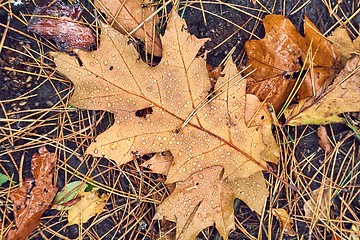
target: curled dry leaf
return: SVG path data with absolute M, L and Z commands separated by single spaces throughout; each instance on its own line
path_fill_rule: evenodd
M 98 193 L 98 189 L 94 188 L 90 192 L 85 192 L 82 188 L 79 192 L 75 198 L 82 198 L 74 204 L 68 211 L 68 219 L 69 225 L 86 223 L 89 219 L 97 214 L 101 213 L 104 209 L 108 198 L 107 194 L 102 194 L 99 198 Z
M 245 96 L 246 84 L 238 72 L 235 65 L 229 62 L 222 72 L 226 75 L 218 79 L 217 85 L 224 86 L 217 91 L 223 93 L 208 103 L 208 92 L 211 88 L 204 58 L 195 58 L 198 50 L 206 40 L 199 40 L 187 33 L 183 27 L 186 23 L 174 12 L 170 17 L 165 35 L 162 39 L 164 55 L 159 65 L 152 67 L 137 59 L 139 53 L 128 43 L 127 38 L 109 26 L 102 25 L 100 47 L 96 51 L 89 53 L 77 50 L 78 57 L 82 63 L 81 67 L 76 58 L 62 53 L 53 54 L 57 69 L 73 81 L 75 88 L 71 104 L 80 108 L 110 111 L 114 113 L 114 125 L 97 137 L 95 142 L 90 145 L 86 153 L 115 160 L 120 165 L 132 160 L 134 151 L 140 155 L 157 152 L 170 151 L 174 157 L 173 163 L 168 171 L 166 183 L 185 181 L 191 176 L 215 165 L 224 168 L 222 178 L 231 181 L 242 180 L 257 191 L 249 193 L 250 198 L 258 199 L 258 194 L 264 196 L 267 192 L 258 193 L 257 188 L 258 183 L 253 183 L 252 175 L 261 176 L 262 187 L 266 185 L 262 175 L 262 170 L 266 169 L 266 161 L 277 163 L 279 155 L 279 149 L 273 137 L 270 126 L 260 125 L 248 128 L 245 123 Z M 253 210 L 260 212 L 266 201 L 247 201 Z M 151 107 L 152 111 L 144 117 L 136 116 L 137 110 Z M 269 122 L 268 115 L 257 116 L 257 122 Z M 261 103 L 254 101 L 252 108 L 258 109 Z M 232 219 L 227 211 L 223 217 L 227 219 Z M 199 110 L 197 114 L 192 113 L 195 109 Z M 240 193 L 239 199 L 245 199 Z M 190 120 L 184 125 L 186 119 Z
M 96 39 L 90 28 L 84 25 L 80 20 L 83 9 L 78 5 L 71 6 L 66 4 L 60 0 L 49 6 L 45 5 L 37 6 L 33 13 L 34 16 L 30 19 L 27 30 L 37 34 L 46 39 L 54 41 L 59 49 L 63 51 L 70 51 L 74 49 L 80 49 L 88 51 L 96 46 Z
M 278 220 L 279 221 L 281 230 L 283 230 L 284 234 L 288 235 L 289 236 L 296 236 L 296 232 L 293 229 L 294 222 L 290 217 L 287 211 L 287 210 L 279 208 L 278 209 L 274 208 L 273 210 L 272 208 L 272 213 L 275 215 Z
M 19 240 L 25 240 L 30 233 L 37 228 L 40 223 L 41 216 L 51 203 L 56 194 L 57 189 L 53 184 L 53 174 L 57 159 L 55 153 L 49 153 L 45 147 L 40 147 L 39 153 L 35 153 L 31 161 L 31 165 L 32 179 L 30 178 L 25 179 L 22 186 L 10 194 L 10 197 L 14 205 L 14 213 L 16 229 L 11 230 L 8 234 L 5 239 L 10 240 L 16 239 Z
M 320 147 L 324 150 L 327 154 L 331 152 L 333 148 L 328 138 L 328 136 L 327 132 L 326 127 L 322 126 L 319 126 L 317 130 L 317 134 L 319 142 Z
M 319 98 L 315 98 L 305 99 L 299 102 L 299 104 L 290 106 L 285 112 L 285 116 L 287 120 L 287 125 L 298 126 L 296 125 L 313 124 L 344 123 L 345 122 L 343 118 L 338 115 L 345 112 L 358 112 L 360 109 L 360 101 L 358 100 L 360 89 L 360 56 L 355 56 L 353 59 L 349 60 L 344 69 L 341 71 L 327 91 Z
M 341 27 L 337 27 L 328 38 L 330 40 L 341 55 L 342 59 L 341 60 L 342 65 L 345 66 L 346 62 L 351 58 L 352 54 L 360 55 L 360 37 L 358 37 L 354 40 L 351 39 L 346 29 Z
M 96 7 L 106 14 L 108 23 L 117 30 L 126 35 L 132 32 L 135 28 L 139 29 L 130 35 L 133 37 L 139 39 L 145 43 L 145 51 L 150 54 L 160 57 L 162 56 L 162 45 L 156 29 L 156 25 L 159 21 L 158 15 L 153 12 L 156 8 L 156 4 L 152 4 L 151 1 L 145 0 L 95 0 L 94 3 Z
M 322 89 L 327 87 L 331 82 L 338 66 L 339 60 L 339 55 L 329 42 L 324 38 L 314 24 L 305 16 L 304 28 L 305 38 L 298 33 L 294 25 L 287 19 L 280 15 L 268 15 L 263 20 L 266 36 L 260 40 L 250 40 L 245 43 L 245 49 L 248 59 L 246 65 L 248 68 L 247 73 L 255 70 L 248 78 L 248 87 L 247 92 L 258 96 L 260 100 L 270 102 L 278 112 L 288 97 L 302 68 L 303 62 L 305 65 L 305 77 L 297 94 L 297 99 L 302 99 L 313 96 L 318 96 Z

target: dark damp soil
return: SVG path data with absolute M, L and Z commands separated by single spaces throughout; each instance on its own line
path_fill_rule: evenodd
M 246 12 L 261 19 L 266 15 L 266 11 L 284 15 L 290 19 L 301 33 L 304 14 L 319 28 L 321 32 L 325 32 L 336 23 L 335 17 L 331 16 L 321 0 L 308 1 L 303 0 L 279 1 L 259 1 L 263 4 L 254 5 L 251 1 L 241 1 L 229 0 L 221 4 L 215 1 L 208 1 L 201 4 L 192 4 L 182 3 L 179 7 L 179 14 L 183 16 L 187 23 L 189 32 L 199 38 L 209 38 L 200 54 L 207 51 L 207 63 L 217 67 L 234 46 L 236 48 L 232 56 L 239 65 L 246 60 L 243 49 L 245 41 L 253 38 L 252 33 L 260 37 L 264 37 L 264 29 L 260 22 L 249 16 Z M 0 119 L 19 119 L 28 113 L 22 110 L 49 109 L 68 93 L 70 83 L 52 82 L 46 81 L 46 74 L 53 74 L 46 69 L 41 69 L 34 63 L 34 59 L 40 59 L 38 52 L 45 52 L 55 45 L 40 46 L 30 38 L 22 33 L 28 33 L 21 17 L 29 20 L 29 15 L 34 11 L 34 6 L 31 0 L 21 0 L 19 4 L 9 3 L 5 8 L 11 8 L 13 16 L 11 17 L 4 7 L 0 8 L 0 32 L 3 33 L 6 25 L 10 27 L 5 38 L 0 57 L 0 96 L 1 102 Z M 18 183 L 19 177 L 13 163 L 10 159 L 14 159 L 19 167 L 20 158 L 24 158 L 23 176 L 30 176 L 30 161 L 33 153 L 37 151 L 36 143 L 22 147 L 30 142 L 25 134 L 23 139 L 13 139 L 9 138 L 11 131 L 16 131 L 29 127 L 29 122 L 21 121 L 12 125 L 10 130 L 8 121 L 0 121 L 1 130 L 0 135 L 0 141 L 1 174 L 5 171 L 14 174 L 14 180 Z M 288 128 L 289 137 L 296 137 L 298 132 L 305 130 L 306 137 L 302 138 L 297 146 L 296 158 L 299 162 L 315 152 L 314 166 L 318 168 L 322 163 L 324 152 L 319 146 L 316 131 L 316 125 L 297 128 Z M 240 201 L 235 201 L 236 216 L 248 232 L 254 236 L 258 236 L 259 228 L 259 217 L 248 209 L 246 205 Z M 33 127 L 28 134 L 35 134 L 49 138 L 56 138 L 56 133 L 55 129 L 58 123 L 55 112 L 49 112 L 44 116 L 37 112 L 33 117 L 46 120 L 48 124 Z M 351 131 L 344 125 L 327 126 L 328 132 L 332 132 L 338 142 Z M 359 5 L 354 1 L 341 1 L 343 12 L 338 12 L 339 17 L 350 16 Z M 109 220 L 97 226 L 94 230 L 100 236 L 113 228 L 116 223 Z M 77 238 L 79 233 L 78 227 L 73 226 L 61 229 L 61 234 L 71 239 Z M 99 120 L 102 113 L 73 111 L 71 118 L 75 119 L 84 114 Z M 99 133 L 111 126 L 111 115 L 100 122 L 96 127 Z M 86 172 L 91 163 L 85 164 L 74 160 L 67 162 L 74 167 L 79 167 L 79 171 Z M 298 234 L 305 238 L 309 238 L 309 230 L 305 224 L 298 223 Z M 230 239 L 248 239 L 244 234 L 237 230 L 230 233 Z M 219 239 L 219 235 L 214 228 L 210 228 L 206 231 L 209 239 Z M 82 155 L 85 149 L 75 150 L 78 146 L 73 142 L 69 142 L 65 145 Z M 360 209 L 360 197 L 358 194 L 351 207 L 355 211 Z M 112 232 L 104 238 L 110 240 L 112 236 L 121 237 L 122 230 Z M 358 29 L 360 25 L 360 14 L 350 21 Z M 19 100 L 13 100 L 28 92 L 36 96 Z M 314 175 L 315 168 L 309 168 L 304 172 L 305 176 L 310 177 Z M 349 144 L 342 144 L 345 153 L 355 139 L 351 138 L 347 140 Z M 64 186 L 65 177 L 59 177 L 57 185 L 60 189 Z M 125 179 L 121 184 L 124 189 L 129 189 L 128 183 Z M 104 166 L 113 164 L 105 159 L 101 159 Z M 151 209 L 149 219 L 154 212 L 154 206 L 147 206 Z M 51 216 L 54 212 L 49 210 L 44 215 Z M 31 239 L 43 239 L 39 234 Z M 279 208 L 287 203 L 279 201 Z M 26 54 L 32 48 L 32 57 Z M 279 227 L 275 220 L 272 227 Z M 160 226 L 152 226 L 155 232 Z M 320 187 L 313 183 L 312 189 Z M 344 154 L 339 155 L 339 159 L 345 158 Z M 267 229 L 267 222 L 261 228 Z M 142 239 L 146 234 L 141 235 L 137 238 Z M 263 9 L 261 15 L 257 9 Z M 50 152 L 56 149 L 50 146 Z M 277 231 L 273 231 L 275 240 Z M 126 200 L 118 199 L 119 203 Z M 148 236 L 144 239 L 153 239 Z M 60 229 L 59 225 L 54 230 Z M 268 238 L 263 234 L 263 239 Z M 82 4 L 89 6 L 87 2 Z M 339 197 L 335 201 L 340 202 Z

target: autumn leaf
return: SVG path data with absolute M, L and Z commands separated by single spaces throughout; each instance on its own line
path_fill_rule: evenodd
M 114 125 L 96 138 L 96 141 L 89 146 L 86 153 L 115 160 L 120 165 L 132 161 L 134 153 L 141 155 L 157 152 L 170 151 L 174 158 L 167 175 L 166 183 L 186 182 L 188 178 L 214 166 L 224 168 L 221 180 L 237 186 L 239 181 L 245 182 L 244 186 L 252 186 L 245 195 L 254 200 L 258 196 L 268 196 L 261 170 L 266 169 L 266 161 L 278 162 L 279 150 L 271 131 L 271 125 L 261 123 L 271 123 L 270 116 L 264 112 L 260 100 L 252 101 L 250 108 L 258 109 L 261 114 L 256 115 L 252 127 L 247 127 L 245 120 L 246 84 L 233 63 L 229 63 L 223 70 L 224 77 L 218 79 L 216 92 L 217 96 L 208 101 L 208 92 L 211 88 L 204 58 L 195 58 L 198 50 L 206 40 L 199 40 L 184 31 L 185 22 L 173 13 L 168 22 L 166 33 L 162 39 L 163 47 L 163 58 L 159 65 L 151 67 L 138 59 L 138 54 L 132 46 L 127 44 L 128 39 L 109 26 L 102 25 L 99 50 L 89 53 L 77 50 L 78 57 L 81 61 L 81 66 L 76 58 L 62 53 L 52 53 L 58 70 L 73 81 L 76 88 L 70 104 L 80 108 L 104 110 L 114 112 Z M 252 209 L 260 213 L 266 201 L 248 201 L 242 194 L 231 194 L 247 202 Z M 137 111 L 152 108 L 145 117 L 138 116 Z M 232 217 L 226 213 L 222 213 L 227 220 Z M 252 179 L 254 175 L 258 176 L 256 183 Z M 232 227 L 226 226 L 224 232 Z M 263 186 L 260 191 L 257 185 Z M 202 227 L 196 227 L 198 232 Z
M 299 102 L 299 104 L 290 106 L 285 112 L 285 116 L 287 120 L 287 125 L 294 125 L 292 126 L 307 124 L 317 124 L 340 123 L 345 123 L 345 120 L 338 115 L 345 112 L 356 112 L 360 110 L 360 103 L 358 99 L 360 88 L 360 56 L 356 56 L 348 62 L 344 69 L 339 74 L 326 92 L 320 98 L 315 98 L 305 99 Z
M 95 0 L 94 5 L 100 10 L 106 14 L 108 23 L 115 28 L 115 29 L 124 34 L 129 34 L 133 37 L 139 39 L 145 43 L 145 48 L 146 52 L 158 57 L 162 57 L 162 46 L 160 38 L 156 31 L 156 25 L 159 21 L 158 15 L 154 13 L 156 5 L 151 3 L 151 1 L 135 0 Z M 135 28 L 137 30 L 132 33 Z
M 94 188 L 90 191 L 86 192 L 82 189 L 78 192 L 77 197 L 81 198 L 75 205 L 71 206 L 69 210 L 68 211 L 68 219 L 69 225 L 86 223 L 89 219 L 97 214 L 101 213 L 103 211 L 106 204 L 108 198 L 107 194 L 102 194 L 99 198 L 98 193 L 98 189 Z
M 55 196 L 57 189 L 53 184 L 53 170 L 55 167 L 57 158 L 54 153 L 49 153 L 45 147 L 40 147 L 39 153 L 35 153 L 31 161 L 32 166 L 31 167 L 32 178 L 25 179 L 22 186 L 10 194 L 10 197 L 14 205 L 14 213 L 16 228 L 9 232 L 5 239 L 10 239 L 25 240 L 31 232 L 37 228 L 40 223 L 41 216 L 49 206 Z
M 230 230 L 235 228 L 234 223 L 234 211 L 233 206 L 235 198 L 240 198 L 250 207 L 260 213 L 264 203 L 268 195 L 262 173 L 258 172 L 248 178 L 235 180 L 223 179 L 222 174 L 222 167 L 218 166 L 213 166 L 194 174 L 184 181 L 178 182 L 174 191 L 158 208 L 154 219 L 162 219 L 163 215 L 167 219 L 177 223 L 176 239 L 195 239 L 199 232 L 203 229 L 214 224 L 222 237 L 226 239 Z
M 306 72 L 305 77 L 297 93 L 297 98 L 302 99 L 313 96 L 318 96 L 320 90 L 327 87 L 335 75 L 339 60 L 339 55 L 332 45 L 321 34 L 314 24 L 305 16 L 304 29 L 305 37 L 298 33 L 294 25 L 282 15 L 272 15 L 266 16 L 263 20 L 266 36 L 260 40 L 250 40 L 245 43 L 245 49 L 248 59 L 246 65 L 248 67 L 247 72 L 255 71 L 247 78 L 248 82 L 248 87 L 247 92 L 258 96 L 261 101 L 266 101 L 271 103 L 276 111 L 280 110 L 295 85 L 296 80 L 301 71 L 304 63 L 305 64 L 304 73 Z
M 341 55 L 342 58 L 341 61 L 344 67 L 346 63 L 351 57 L 353 53 L 354 54 L 360 55 L 360 37 L 358 37 L 352 41 L 346 29 L 341 27 L 337 27 L 331 34 L 328 38 L 334 45 L 334 46 L 338 51 Z

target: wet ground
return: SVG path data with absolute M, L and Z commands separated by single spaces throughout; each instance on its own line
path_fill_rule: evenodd
M 40 58 L 42 62 L 51 64 L 50 60 L 44 59 L 38 54 L 56 48 L 50 43 L 40 45 L 30 37 L 34 36 L 27 32 L 24 20 L 28 20 L 34 8 L 32 1 L 25 0 L 5 5 L 0 10 L 0 32 L 3 33 L 7 25 L 8 27 L 0 57 L 0 93 L 1 103 L 0 116 L 1 120 L 0 145 L 1 172 L 5 171 L 14 174 L 14 180 L 18 181 L 19 177 L 14 165 L 19 165 L 20 159 L 24 159 L 23 175 L 28 176 L 30 171 L 30 160 L 38 145 L 37 140 L 51 143 L 50 139 L 58 137 L 56 129 L 59 123 L 58 112 L 44 110 L 52 107 L 62 99 L 66 98 L 71 88 L 71 82 L 53 81 L 48 81 L 47 77 L 54 74 L 50 68 L 42 68 L 34 61 Z M 236 48 L 232 56 L 239 65 L 247 59 L 242 49 L 246 40 L 264 36 L 264 31 L 260 21 L 254 18 L 262 19 L 265 15 L 271 12 L 285 15 L 291 20 L 300 32 L 302 31 L 303 18 L 306 14 L 323 33 L 328 31 L 336 22 L 335 16 L 331 16 L 321 0 L 307 1 L 261 1 L 255 5 L 250 1 L 226 1 L 222 4 L 212 1 L 201 4 L 183 4 L 179 6 L 179 12 L 185 19 L 188 25 L 188 31 L 197 37 L 210 39 L 205 45 L 202 52 L 207 52 L 207 62 L 213 66 L 218 66 L 232 48 Z M 305 128 L 304 133 L 305 137 L 297 144 L 296 158 L 298 162 L 314 153 L 316 157 L 313 162 L 314 168 L 308 168 L 302 173 L 307 177 L 314 175 L 315 168 L 322 165 L 324 153 L 319 147 L 316 134 L 316 125 L 298 128 L 288 128 L 289 136 L 294 138 Z M 103 113 L 92 111 L 74 111 L 70 112 L 72 119 L 85 118 L 93 118 L 90 122 L 84 123 L 83 127 L 93 124 L 99 134 L 111 125 L 111 115 L 105 118 Z M 246 228 L 253 236 L 257 236 L 259 231 L 259 218 L 246 207 L 247 206 L 239 201 L 234 204 L 237 208 L 236 215 Z M 327 129 L 334 134 L 334 139 L 341 141 L 351 131 L 344 125 L 333 125 Z M 336 13 L 341 17 L 350 16 L 359 3 L 350 0 L 341 2 L 344 11 Z M 78 238 L 78 228 L 74 226 L 67 228 L 54 227 L 64 235 L 72 239 Z M 93 229 L 101 235 L 105 233 L 115 225 L 114 221 L 105 221 Z M 339 156 L 340 161 L 345 157 L 347 150 L 355 142 L 358 147 L 358 141 L 351 137 L 341 145 L 344 149 Z M 67 162 L 85 173 L 92 162 L 85 164 L 74 159 Z M 69 141 L 63 143 L 78 154 L 82 155 L 85 149 L 78 146 L 75 142 Z M 298 236 L 310 237 L 308 228 L 304 223 L 298 222 Z M 237 230 L 230 234 L 231 239 L 247 239 L 244 234 Z M 359 212 L 360 206 L 360 195 L 352 200 L 352 209 Z M 206 231 L 210 239 L 217 239 L 218 235 L 213 227 Z M 352 18 L 351 22 L 358 30 L 360 25 L 360 14 Z M 61 188 L 66 180 L 66 173 L 59 174 L 58 187 Z M 43 121 L 46 124 L 35 124 L 26 120 L 29 114 L 39 122 Z M 102 166 L 108 166 L 112 164 L 102 158 Z M 115 236 L 121 236 L 122 232 L 110 231 Z M 56 150 L 56 144 L 50 144 L 49 150 Z M 153 209 L 149 213 L 149 220 L 154 212 L 154 206 L 147 206 Z M 279 200 L 279 207 L 286 205 L 286 201 Z M 146 239 L 152 239 L 145 233 L 137 238 L 140 239 L 146 235 Z M 44 239 L 39 234 L 31 239 Z M 5 11 L 5 7 L 12 10 L 12 15 Z M 48 211 L 46 215 L 51 216 L 55 211 Z M 155 232 L 160 226 L 148 225 L 153 227 Z M 334 164 L 335 168 L 341 169 L 339 164 Z M 314 189 L 319 186 L 314 184 L 310 187 Z M 123 187 L 126 188 L 127 183 L 124 179 Z M 334 214 L 339 214 L 334 206 Z M 85 5 L 89 7 L 89 3 L 81 2 Z M 274 222 L 274 227 L 278 227 L 278 223 Z M 126 201 L 119 198 L 119 202 Z M 331 239 L 331 234 L 326 236 Z M 339 197 L 335 201 L 340 202 Z

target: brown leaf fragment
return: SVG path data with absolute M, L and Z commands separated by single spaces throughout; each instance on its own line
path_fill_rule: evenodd
M 162 57 L 162 46 L 160 38 L 156 30 L 156 25 L 159 21 L 158 15 L 153 12 L 156 10 L 156 5 L 148 0 L 95 0 L 94 3 L 96 7 L 106 14 L 108 23 L 121 33 L 129 36 L 130 32 L 132 37 L 139 39 L 145 43 L 145 51 L 150 54 L 158 57 Z M 135 32 L 131 32 L 137 28 L 138 28 Z
M 53 184 L 53 170 L 56 164 L 56 155 L 47 151 L 46 147 L 40 147 L 39 153 L 35 153 L 31 162 L 32 165 L 31 170 L 33 178 L 29 178 L 25 179 L 22 186 L 10 194 L 10 197 L 14 205 L 14 213 L 16 229 L 11 230 L 8 234 L 5 239 L 12 240 L 24 240 L 39 225 L 41 216 L 51 203 L 56 194 L 57 189 Z
M 78 5 L 67 5 L 60 0 L 59 0 L 49 6 L 37 6 L 34 11 L 28 25 L 28 31 L 35 33 L 46 39 L 54 41 L 59 49 L 63 51 L 71 51 L 74 49 L 80 49 L 88 52 L 96 46 L 96 39 L 90 28 L 84 25 L 80 20 L 83 9 Z
M 349 60 L 345 67 L 338 75 L 332 84 L 321 97 L 317 98 L 314 97 L 309 99 L 305 99 L 299 102 L 299 104 L 290 106 L 285 112 L 285 116 L 287 120 L 287 125 L 298 126 L 296 125 L 315 124 L 321 125 L 331 123 L 340 123 L 345 122 L 343 118 L 338 115 L 345 112 L 358 112 L 360 108 L 359 94 L 360 90 L 360 56 L 355 56 L 354 58 Z
M 214 88 L 218 79 L 221 77 L 224 77 L 224 74 L 222 73 L 223 69 L 223 66 L 219 66 L 213 67 L 209 64 L 207 62 L 206 65 L 208 72 L 210 81 L 212 88 Z
M 329 182 L 328 180 L 325 184 L 321 186 L 317 189 L 312 191 L 310 199 L 304 203 L 304 207 L 305 217 L 317 220 L 321 219 L 323 220 L 330 219 L 330 208 L 332 204 L 332 188 L 330 184 L 329 186 Z
M 320 147 L 324 150 L 327 154 L 331 152 L 333 148 L 328 138 L 328 136 L 327 132 L 326 127 L 322 126 L 319 126 L 317 130 L 317 134 L 319 142 Z
M 298 33 L 294 25 L 287 19 L 280 15 L 267 15 L 263 20 L 266 36 L 260 40 L 250 40 L 245 43 L 245 49 L 248 59 L 246 65 L 248 67 L 247 72 L 255 70 L 248 78 L 248 84 L 247 93 L 254 94 L 262 101 L 266 101 L 272 104 L 275 110 L 279 111 L 294 86 L 296 78 L 300 73 L 303 63 L 305 63 L 305 72 L 309 69 L 297 94 L 298 99 L 306 98 L 317 94 L 324 85 L 328 85 L 336 72 L 336 68 L 339 60 L 339 55 L 327 40 L 321 35 L 316 27 L 309 19 L 305 17 L 304 29 L 305 37 Z M 308 52 L 310 53 L 308 60 L 306 56 Z
M 287 210 L 280 208 L 274 208 L 273 210 L 272 208 L 272 213 L 275 215 L 278 220 L 279 221 L 281 230 L 283 231 L 285 235 L 292 236 L 296 236 L 296 233 L 293 228 L 294 222 L 290 217 L 287 211 Z
M 167 175 L 170 167 L 173 161 L 173 157 L 174 158 L 170 151 L 164 151 L 166 152 L 157 153 L 150 159 L 140 165 L 147 168 L 148 168 L 152 170 L 152 172 L 161 174 L 166 175 Z

